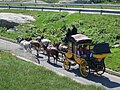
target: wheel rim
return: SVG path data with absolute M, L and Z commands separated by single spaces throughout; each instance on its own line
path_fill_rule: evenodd
M 84 77 L 87 77 L 90 71 L 88 64 L 86 61 L 83 61 L 80 65 L 79 67 L 81 75 Z
M 101 68 L 100 69 L 96 69 L 96 73 L 99 75 L 102 75 L 105 71 L 105 66 L 101 66 Z
M 70 68 L 70 62 L 68 60 L 64 60 L 64 68 L 65 70 L 69 70 Z

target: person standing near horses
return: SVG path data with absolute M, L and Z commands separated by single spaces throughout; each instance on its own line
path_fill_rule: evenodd
M 66 44 L 68 44 L 69 41 L 71 36 L 71 31 L 69 27 L 65 35 L 65 37 L 61 40 Z
M 71 31 L 69 27 L 68 30 L 66 34 L 67 41 L 69 41 L 71 36 Z
M 74 24 L 72 24 L 72 28 L 71 35 L 73 35 L 77 34 L 77 29 Z
M 72 24 L 72 28 L 71 35 L 73 35 L 77 34 L 77 29 L 74 24 Z M 73 47 L 73 43 L 72 45 L 72 53 L 74 49 Z

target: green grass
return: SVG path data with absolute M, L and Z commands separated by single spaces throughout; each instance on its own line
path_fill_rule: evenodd
M 48 3 L 57 3 L 61 0 L 40 0 Z
M 75 24 L 78 29 L 78 31 L 79 33 L 84 32 L 84 33 L 92 38 L 94 43 L 105 42 L 109 42 L 111 46 L 112 45 L 120 41 L 120 34 L 119 30 L 120 24 L 120 20 L 119 16 L 115 15 L 105 15 L 87 14 L 71 14 L 63 12 L 43 12 L 37 11 L 21 10 L 17 11 L 19 10 L 0 10 L 0 12 L 6 12 L 21 13 L 31 15 L 35 17 L 36 18 L 36 22 L 32 22 L 30 23 L 35 25 L 35 27 L 33 27 L 33 31 L 29 30 L 30 27 L 29 24 L 24 24 L 26 28 L 23 35 L 22 35 L 23 37 L 26 36 L 26 35 L 35 37 L 39 35 L 44 35 L 46 39 L 47 38 L 53 41 L 60 41 L 61 38 L 64 37 L 64 36 L 66 32 L 68 27 L 72 28 L 71 27 L 71 24 Z M 5 30 L 2 30 L 1 34 L 0 32 L 0 35 L 5 36 L 11 37 L 11 34 L 6 33 Z M 20 30 L 24 29 L 21 27 L 23 26 L 22 24 L 19 28 L 19 30 Z M 19 32 L 16 32 L 17 34 L 13 35 L 14 39 L 18 33 Z
M 107 4 L 119 4 L 120 2 L 120 0 L 102 0 L 102 2 L 100 3 Z
M 111 9 L 120 10 L 120 7 L 116 7 L 106 6 L 67 6 L 67 8 L 86 8 L 99 9 Z
M 77 83 L 74 81 L 66 77 L 63 77 L 58 75 L 53 72 L 48 70 L 43 67 L 34 65 L 34 64 L 27 62 L 21 60 L 13 56 L 9 53 L 1 51 L 0 52 L 0 90 L 49 90 L 47 89 L 52 90 L 104 90 L 104 88 L 91 85 L 84 85 Z
M 111 49 L 111 53 L 112 52 L 106 59 L 105 62 L 107 67 L 115 71 L 120 71 L 120 48 L 114 48 L 116 49 Z

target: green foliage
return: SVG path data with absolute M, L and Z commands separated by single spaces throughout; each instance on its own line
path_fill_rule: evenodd
M 58 75 L 53 72 L 48 70 L 43 67 L 35 65 L 31 63 L 26 62 L 15 57 L 8 53 L 0 51 L 0 90 L 32 90 L 64 90 L 82 90 L 104 90 L 104 88 L 96 86 L 90 85 L 84 85 L 77 83 L 74 81 L 66 77 L 63 77 Z
M 120 0 L 101 0 L 102 3 L 110 3 L 115 4 L 120 3 Z
M 120 59 L 119 61 L 120 57 L 120 48 L 113 48 L 115 49 L 111 49 L 111 53 L 112 52 L 106 59 L 105 62 L 107 67 L 115 71 L 120 71 Z
M 5 33 L 7 30 L 8 29 L 4 27 L 0 27 L 0 33 Z
M 48 3 L 57 3 L 61 0 L 40 0 Z
M 19 26 L 18 31 L 15 32 L 17 33 L 14 38 L 19 34 L 20 35 L 24 37 L 27 36 L 32 36 L 33 38 L 37 36 L 41 36 L 42 35 L 49 39 L 53 41 L 60 41 L 65 35 L 68 27 L 72 29 L 71 24 L 76 24 L 74 25 L 78 28 L 78 32 L 81 33 L 83 33 L 88 36 L 92 38 L 93 39 L 93 43 L 106 42 L 110 43 L 110 45 L 112 45 L 120 41 L 120 31 L 119 33 L 120 27 L 120 20 L 119 16 L 115 15 L 104 15 L 86 14 L 71 14 L 63 12 L 48 12 L 32 11 L 32 12 L 28 10 L 8 10 L 0 10 L 2 12 L 13 12 L 26 14 L 34 16 L 36 19 L 36 21 L 28 24 L 24 24 Z M 2 32 L 6 30 L 4 29 L 3 31 L 2 29 L 0 35 L 4 35 L 5 33 L 5 36 L 10 35 L 6 32 Z M 35 27 L 31 27 L 30 24 L 33 24 L 34 26 Z M 23 32 L 20 34 L 18 33 Z M 8 36 L 10 37 L 12 36 Z

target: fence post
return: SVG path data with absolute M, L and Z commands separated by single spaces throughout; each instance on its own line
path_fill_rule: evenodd
M 61 12 L 61 8 L 60 7 L 59 12 Z
M 9 8 L 10 10 L 10 6 L 8 6 Z
M 42 6 L 41 10 L 42 12 L 44 8 Z
M 79 15 L 81 12 L 81 10 L 79 10 Z
M 102 16 L 102 12 L 103 12 L 101 9 L 100 13 Z
M 26 6 L 24 7 L 25 9 L 26 11 Z

